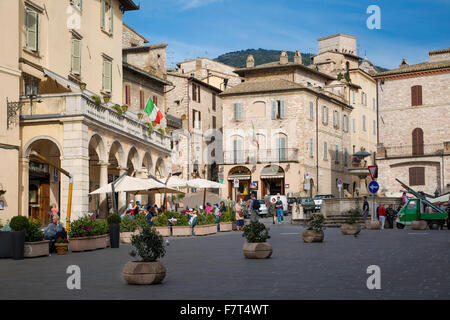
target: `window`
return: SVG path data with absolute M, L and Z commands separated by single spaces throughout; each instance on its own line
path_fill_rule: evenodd
M 155 94 L 152 98 L 152 100 L 156 107 L 157 105 L 158 107 L 158 98 Z
M 422 86 L 418 85 L 411 87 L 411 105 L 414 106 L 421 106 L 422 104 Z
M 361 104 L 364 104 L 364 93 L 362 90 L 361 95 Z
M 81 51 L 82 49 L 81 40 L 73 37 L 72 42 L 71 63 L 71 72 L 72 74 L 80 76 L 81 74 Z
M 376 100 L 374 97 L 372 101 L 373 103 L 373 110 L 376 111 Z
M 146 103 L 145 100 L 145 95 L 143 90 L 140 90 L 140 110 L 144 110 L 145 108 Z
M 101 26 L 102 30 L 107 32 L 112 35 L 113 34 L 113 30 L 114 16 L 113 7 L 110 1 L 108 0 L 101 0 Z
M 368 94 L 364 93 L 364 105 L 367 106 L 367 95 Z
M 348 166 L 348 152 L 347 148 L 344 148 L 344 166 Z
M 409 168 L 409 185 L 412 186 L 418 186 L 425 185 L 425 168 L 423 167 L 413 167 Z
M 216 111 L 216 95 L 214 92 L 212 95 L 212 110 L 215 111 Z
M 242 121 L 242 104 L 240 103 L 235 103 L 234 106 L 234 121 Z
M 323 154 L 323 159 L 326 160 L 328 159 L 328 154 L 327 156 L 328 151 L 327 142 L 324 142 L 323 146 L 324 148 L 323 147 L 324 156 Z
M 104 92 L 111 93 L 112 89 L 112 61 L 104 57 L 103 61 L 103 65 L 102 84 L 102 89 Z
M 131 100 L 130 85 L 125 85 L 125 104 L 129 106 L 131 105 Z
M 309 116 L 310 120 L 313 120 L 314 118 L 314 105 L 312 101 L 309 104 L 309 111 L 310 115 Z
M 326 106 L 322 106 L 322 122 L 325 124 L 329 123 L 328 122 L 328 108 Z
M 348 132 L 349 130 L 349 119 L 347 115 L 343 115 L 342 125 L 343 131 Z
M 340 127 L 340 117 L 339 112 L 335 110 L 333 113 L 333 124 L 335 128 L 339 129 Z
M 196 129 L 201 129 L 201 112 L 194 110 L 193 111 L 193 128 Z
M 337 145 L 335 145 L 335 163 L 339 163 L 339 146 Z
M 285 104 L 284 100 L 276 100 L 272 101 L 272 119 L 282 119 L 286 117 L 285 112 Z
M 26 18 L 25 16 L 26 22 L 26 48 L 36 53 L 39 49 L 39 16 L 37 12 L 29 9 L 26 9 Z
M 243 146 L 242 139 L 238 138 L 235 138 L 233 141 L 233 163 L 243 163 Z
M 373 135 L 376 135 L 376 122 L 377 121 L 373 120 Z
M 24 73 L 23 75 L 24 83 L 25 95 L 37 95 L 38 93 L 38 89 L 40 81 L 40 79 L 34 77 Z
M 311 138 L 309 142 L 309 152 L 310 150 L 309 154 L 312 159 L 314 156 L 314 142 L 312 138 Z
M 287 161 L 287 137 L 284 135 L 279 135 L 277 139 L 277 145 L 278 155 L 277 160 L 280 161 Z
M 365 133 L 366 131 L 366 117 L 364 114 L 362 117 L 362 128 Z
M 201 102 L 200 95 L 200 86 L 196 84 L 192 83 L 192 100 L 200 103 Z
M 356 102 L 356 96 L 355 91 L 352 91 L 352 96 L 353 104 L 357 103 Z
M 217 126 L 216 121 L 216 117 L 214 116 L 212 116 L 212 128 L 215 129 L 216 129 L 216 124 Z
M 352 121 L 353 123 L 353 133 L 356 133 L 356 120 L 354 117 Z
M 424 144 L 423 131 L 421 128 L 417 128 L 413 130 L 412 135 L 412 155 L 415 156 L 419 156 L 424 154 Z

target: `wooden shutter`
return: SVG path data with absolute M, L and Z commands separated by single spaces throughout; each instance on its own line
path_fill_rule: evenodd
M 34 51 L 38 51 L 38 14 L 34 11 L 26 9 L 26 47 L 31 50 Z
M 423 131 L 421 128 L 417 128 L 413 130 L 412 135 L 412 155 L 414 156 L 423 155 L 424 153 L 424 146 Z
M 286 101 L 282 100 L 280 102 L 280 118 L 286 118 L 285 109 L 285 102 Z
M 216 129 L 216 117 L 214 116 L 212 116 L 212 125 L 213 129 Z
M 418 106 L 422 105 L 422 86 L 418 85 L 411 87 L 411 105 L 414 106 Z
M 111 92 L 112 88 L 112 62 L 105 59 L 103 63 L 103 90 L 106 92 Z
M 310 119 L 313 120 L 314 118 L 314 107 L 313 102 L 310 102 Z
M 144 93 L 144 91 L 140 90 L 140 109 L 143 110 L 144 110 L 145 106 Z
M 409 183 L 412 187 L 413 186 L 425 185 L 425 168 L 423 167 L 413 167 L 409 168 Z
M 212 95 L 212 110 L 215 111 L 216 111 L 216 95 L 214 92 Z
M 71 68 L 72 73 L 76 75 L 80 75 L 81 73 L 81 40 L 77 39 L 72 39 L 72 55 Z
M 338 145 L 335 145 L 335 162 L 338 163 L 339 163 L 339 149 Z
M 324 151 L 323 149 L 324 153 L 324 157 L 323 157 L 325 161 L 327 158 L 327 154 L 328 150 L 327 146 L 327 142 L 324 142 Z
M 199 86 L 197 86 L 198 94 L 198 101 L 200 104 L 201 100 L 201 87 Z
M 197 95 L 196 86 L 193 82 L 192 87 L 192 99 L 193 101 L 197 101 Z
M 277 117 L 277 101 L 273 100 L 272 103 L 272 120 L 276 119 Z

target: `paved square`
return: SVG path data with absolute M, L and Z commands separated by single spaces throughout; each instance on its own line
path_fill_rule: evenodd
M 274 254 L 267 260 L 248 260 L 243 257 L 242 246 L 245 240 L 239 232 L 223 233 L 206 237 L 170 238 L 166 256 L 162 260 L 168 270 L 163 284 L 152 286 L 130 286 L 125 283 L 121 275 L 122 268 L 132 258 L 127 255 L 132 246 L 121 244 L 120 249 L 108 249 L 86 252 L 17 261 L 6 259 L 0 260 L 0 299 L 169 299 L 228 299 L 273 299 L 277 300 L 294 299 L 450 299 L 450 231 L 374 230 L 363 230 L 358 237 L 342 236 L 339 229 L 325 229 L 325 243 L 305 244 L 301 237 L 303 227 L 288 224 L 282 225 L 269 225 Z M 81 269 L 81 290 L 68 290 L 66 286 L 66 267 L 77 264 Z M 381 269 L 381 290 L 370 290 L 366 288 L 367 268 L 371 265 L 378 265 Z

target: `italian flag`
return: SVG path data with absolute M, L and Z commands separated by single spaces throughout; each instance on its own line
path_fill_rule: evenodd
M 162 113 L 159 109 L 154 103 L 150 97 L 146 105 L 144 112 L 147 113 L 151 121 L 156 123 L 159 124 L 160 124 L 161 119 L 163 118 L 163 114 Z

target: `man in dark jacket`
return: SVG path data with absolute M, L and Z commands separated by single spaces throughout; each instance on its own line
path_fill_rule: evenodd
M 389 227 L 389 228 L 393 229 L 394 227 L 394 222 L 395 216 L 396 214 L 392 204 L 390 204 L 386 210 L 386 219 L 388 223 Z
M 253 194 L 251 197 L 251 209 L 250 207 L 251 215 L 251 220 L 253 221 L 257 221 L 258 219 L 258 212 L 260 207 L 260 203 L 259 202 L 255 197 Z

